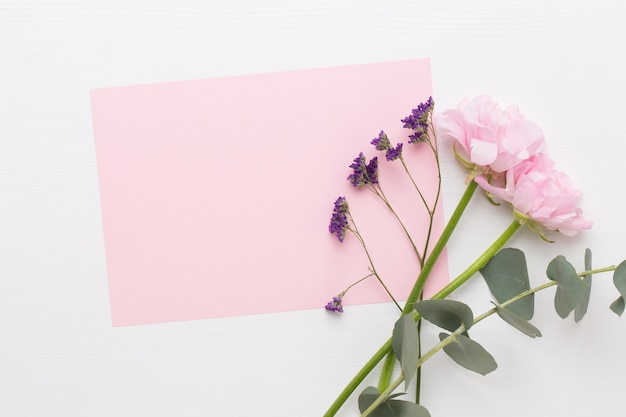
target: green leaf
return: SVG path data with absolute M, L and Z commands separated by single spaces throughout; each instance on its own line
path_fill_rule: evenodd
M 417 364 L 419 360 L 420 353 L 419 342 L 419 334 L 417 328 L 417 324 L 411 314 L 405 314 L 400 317 L 395 324 L 392 336 L 392 348 L 394 353 L 400 362 L 401 368 L 405 378 L 405 391 L 414 376 L 417 370 Z
M 392 400 L 390 396 L 370 414 L 373 417 L 430 417 L 430 414 L 425 407 L 408 401 L 396 400 Z M 370 386 L 365 389 L 360 395 L 358 399 L 358 404 L 360 412 L 362 413 L 381 395 L 377 388 Z
M 480 344 L 465 336 L 461 335 L 456 335 L 454 341 L 443 348 L 444 352 L 454 360 L 459 365 L 469 370 L 485 375 L 493 371 L 497 368 L 497 364 L 494 359 Z M 438 335 L 441 342 L 451 335 L 442 332 Z
M 414 308 L 423 318 L 440 327 L 451 332 L 457 330 L 463 324 L 467 332 L 473 323 L 473 313 L 469 306 L 459 301 L 444 299 L 436 299 L 434 300 L 425 300 L 419 301 L 414 304 Z
M 622 297 L 626 298 L 626 261 L 624 261 L 618 265 L 614 272 L 613 277 L 613 281 L 615 286 L 619 292 Z
M 585 291 L 587 286 L 583 282 L 578 276 L 573 266 L 561 255 L 559 255 L 549 263 L 547 270 L 547 274 L 548 278 L 556 282 L 557 287 L 554 304 L 558 315 L 562 318 L 566 318 L 577 306 L 583 299 Z
M 523 333 L 532 338 L 538 337 L 542 336 L 541 332 L 534 326 L 526 320 L 514 313 L 494 303 L 498 316 L 506 322 Z
M 587 312 L 588 306 L 590 299 L 592 280 L 592 275 L 585 275 L 582 279 L 582 281 L 586 286 L 581 302 L 576 306 L 574 318 L 575 322 L 579 322 L 584 316 Z M 584 260 L 585 270 L 586 271 L 592 270 L 592 255 L 591 250 L 587 248 L 585 252 Z
M 626 305 L 624 298 L 621 296 L 610 305 L 610 309 L 620 317 L 623 313 L 625 309 Z
M 525 291 L 529 290 L 530 286 L 526 260 L 524 254 L 521 250 L 513 248 L 505 248 L 498 252 L 480 271 L 484 278 L 492 294 L 499 303 L 503 303 Z M 506 307 L 506 308 L 526 320 L 530 320 L 533 316 L 534 312 L 534 293 Z
M 613 302 L 610 306 L 610 309 L 619 316 L 623 315 L 626 305 L 625 301 L 626 295 L 626 261 L 619 264 L 614 272 L 613 279 L 614 284 L 620 293 L 620 297 Z

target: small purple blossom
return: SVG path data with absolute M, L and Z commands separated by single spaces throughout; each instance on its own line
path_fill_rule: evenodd
M 381 151 L 389 149 L 391 145 L 389 140 L 387 136 L 384 131 L 381 131 L 378 136 L 371 141 L 371 144 L 374 145 L 377 150 Z
M 386 157 L 387 161 L 392 161 L 399 158 L 401 156 L 402 148 L 402 143 L 400 143 L 394 148 L 391 144 L 388 137 L 384 131 L 381 131 L 378 136 L 371 141 L 371 144 L 374 145 L 377 150 L 382 151 L 386 151 Z
M 412 114 L 401 120 L 404 124 L 404 128 L 410 129 L 415 132 L 409 136 L 409 143 L 417 143 L 427 141 L 429 140 L 428 133 L 428 129 L 430 125 L 430 116 L 434 107 L 434 102 L 431 96 L 427 101 L 419 104 L 418 107 L 412 110 Z
M 345 237 L 345 233 L 348 227 L 348 217 L 347 217 L 349 210 L 348 204 L 345 197 L 338 197 L 334 203 L 334 208 L 330 223 L 329 228 L 330 233 L 335 234 L 340 242 L 343 242 Z
M 395 148 L 389 147 L 386 152 L 386 157 L 387 161 L 392 161 L 399 158 L 401 156 L 403 144 L 399 142 Z
M 361 187 L 370 184 L 378 184 L 377 166 L 378 167 L 377 157 L 372 158 L 368 164 L 366 164 L 366 159 L 362 151 L 359 155 L 349 167 L 353 169 L 353 173 L 346 178 L 356 187 Z
M 334 296 L 331 302 L 330 300 L 325 307 L 326 310 L 334 312 L 343 313 L 342 298 L 341 296 Z

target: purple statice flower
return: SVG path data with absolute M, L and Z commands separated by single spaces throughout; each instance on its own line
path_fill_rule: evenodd
M 395 148 L 391 147 L 387 149 L 386 153 L 386 157 L 387 161 L 392 161 L 399 158 L 401 156 L 403 144 L 399 142 Z
M 326 310 L 334 312 L 343 313 L 342 298 L 341 296 L 336 296 L 330 301 L 329 301 L 325 307 Z
M 389 140 L 387 136 L 384 131 L 381 131 L 378 136 L 371 141 L 371 144 L 374 145 L 377 150 L 381 151 L 389 149 L 391 145 Z
M 401 120 L 404 124 L 403 127 L 414 131 L 414 133 L 409 136 L 409 143 L 417 143 L 427 141 L 429 140 L 428 136 L 429 120 L 434 107 L 434 102 L 431 96 L 427 101 L 419 104 L 418 107 L 412 110 L 412 114 Z
M 330 223 L 329 228 L 330 233 L 335 234 L 340 242 L 343 242 L 345 237 L 345 233 L 348 227 L 348 215 L 349 209 L 348 204 L 345 197 L 338 197 L 334 203 L 334 207 L 333 212 Z
M 378 184 L 377 169 L 377 157 L 375 157 L 366 165 L 366 159 L 362 151 L 359 155 L 349 167 L 353 169 L 353 173 L 346 178 L 356 187 L 361 187 L 370 184 Z
M 401 156 L 402 148 L 402 143 L 400 143 L 394 148 L 391 144 L 385 132 L 381 131 L 378 136 L 371 141 L 371 144 L 374 145 L 377 150 L 382 151 L 386 151 L 386 157 L 387 161 L 393 161 Z

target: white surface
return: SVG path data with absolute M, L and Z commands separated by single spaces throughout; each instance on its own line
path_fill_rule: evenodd
M 580 268 L 585 247 L 593 248 L 596 267 L 625 260 L 623 209 L 625 205 L 623 159 L 626 148 L 623 131 L 626 62 L 625 7 L 620 0 L 578 1 L 325 1 L 48 1 L 0 0 L 0 383 L 0 416 L 320 416 L 349 378 L 388 336 L 396 314 L 389 304 L 356 307 L 337 317 L 318 311 L 120 328 L 111 328 L 89 98 L 89 89 L 98 87 L 426 57 L 432 58 L 435 95 L 439 108 L 453 106 L 460 97 L 488 92 L 504 103 L 515 103 L 545 130 L 551 155 L 585 193 L 584 211 L 596 223 L 593 231 L 548 246 L 526 231 L 510 243 L 527 251 L 534 283 L 540 283 L 547 261 L 563 252 Z M 424 403 L 434 416 L 558 416 L 621 415 L 623 372 L 622 347 L 626 342 L 626 324 L 606 308 L 616 296 L 608 274 L 597 277 L 589 315 L 578 325 L 559 319 L 551 309 L 551 294 L 539 296 L 536 323 L 545 337 L 532 341 L 494 320 L 477 327 L 473 335 L 494 354 L 501 368 L 483 378 L 455 367 L 442 355 L 425 367 Z M 458 273 L 509 223 L 509 214 L 477 198 L 450 248 L 451 270 Z M 445 207 L 449 214 L 463 188 L 463 175 L 448 153 L 444 155 Z M 488 304 L 484 285 L 478 279 L 457 294 L 480 310 Z M 338 415 L 357 416 L 353 402 Z

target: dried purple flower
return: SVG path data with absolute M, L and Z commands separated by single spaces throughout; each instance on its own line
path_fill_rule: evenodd
M 403 144 L 399 143 L 395 148 L 389 147 L 386 152 L 386 157 L 387 161 L 392 161 L 399 158 L 401 156 Z
M 377 150 L 382 151 L 386 151 L 386 157 L 387 161 L 393 161 L 401 156 L 402 148 L 402 143 L 399 143 L 394 149 L 390 142 L 388 137 L 384 131 L 381 131 L 378 136 L 371 141 L 371 144 L 374 145 Z
M 356 187 L 361 187 L 370 184 L 378 184 L 377 169 L 377 157 L 375 157 L 366 165 L 366 159 L 362 151 L 359 155 L 349 167 L 355 171 L 346 178 Z
M 371 142 L 372 146 L 373 144 L 377 150 L 381 151 L 389 149 L 391 145 L 389 140 L 387 136 L 384 131 L 381 131 L 378 136 L 378 137 L 373 139 Z
M 431 96 L 428 101 L 419 104 L 418 107 L 412 110 L 412 114 L 401 120 L 404 124 L 404 128 L 410 129 L 415 132 L 409 136 L 409 143 L 417 143 L 427 141 L 429 140 L 428 136 L 429 120 L 434 107 L 434 102 Z
M 326 310 L 336 312 L 343 313 L 342 298 L 341 296 L 334 296 L 331 302 L 330 300 L 325 307 Z
M 329 228 L 330 233 L 336 234 L 339 241 L 342 243 L 345 237 L 345 233 L 348 227 L 348 220 L 347 215 L 349 211 L 348 203 L 344 197 L 338 197 L 334 203 L 334 208 L 330 223 Z

